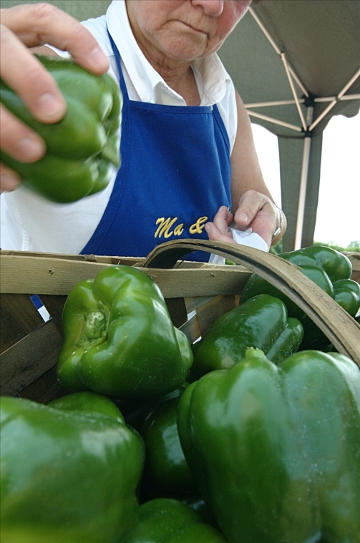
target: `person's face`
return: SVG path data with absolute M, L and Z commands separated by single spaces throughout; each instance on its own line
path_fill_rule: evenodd
M 126 0 L 128 13 L 133 32 L 145 55 L 151 58 L 154 54 L 169 60 L 186 62 L 209 55 L 217 51 L 250 6 L 252 0 Z

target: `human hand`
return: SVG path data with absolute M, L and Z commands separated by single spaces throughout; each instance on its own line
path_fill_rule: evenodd
M 90 32 L 74 18 L 50 4 L 34 4 L 32 5 L 22 5 L 0 10 L 1 23 L 0 28 L 0 76 L 20 97 L 34 116 L 41 122 L 52 123 L 59 121 L 65 114 L 66 104 L 54 80 L 28 48 L 48 43 L 60 49 L 68 51 L 77 63 L 92 72 L 98 74 L 106 73 L 109 66 L 108 60 Z M 36 162 L 46 153 L 45 143 L 42 138 L 24 124 L 0 104 L 0 148 L 14 158 L 24 162 Z M 0 163 L 0 192 L 16 188 L 20 181 L 19 176 L 6 166 Z
M 243 194 L 240 199 L 238 207 L 234 215 L 224 206 L 220 207 L 213 221 L 206 224 L 205 228 L 211 241 L 234 241 L 228 227 L 234 222 L 234 229 L 245 230 L 252 227 L 252 232 L 258 234 L 266 242 L 269 247 L 280 239 L 284 233 L 286 228 L 286 220 L 282 211 L 265 195 L 256 191 L 250 190 Z M 273 235 L 280 223 L 280 214 L 282 214 L 282 230 L 274 239 Z
M 207 222 L 205 225 L 205 229 L 208 235 L 209 239 L 213 241 L 234 242 L 231 231 L 230 232 L 229 227 L 233 221 L 233 215 L 230 211 L 226 206 L 221 206 L 215 216 L 213 222 Z

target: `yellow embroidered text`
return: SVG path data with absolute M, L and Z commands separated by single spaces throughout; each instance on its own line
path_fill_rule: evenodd
M 189 230 L 190 234 L 197 234 L 197 233 L 201 234 L 208 219 L 208 217 L 204 216 L 202 217 L 200 217 L 194 224 L 190 226 Z
M 182 223 L 175 226 L 174 230 L 172 232 L 171 228 L 176 222 L 179 219 L 176 217 L 172 219 L 169 217 L 166 219 L 163 217 L 157 219 L 156 224 L 160 224 L 156 231 L 154 237 L 163 237 L 168 238 L 172 236 L 172 235 L 179 236 L 183 233 L 183 225 Z

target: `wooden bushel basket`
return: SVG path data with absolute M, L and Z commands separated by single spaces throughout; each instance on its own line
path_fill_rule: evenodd
M 1 280 L 0 319 L 1 346 L 0 351 L 1 395 L 16 395 L 45 403 L 68 392 L 56 380 L 56 366 L 57 356 L 62 343 L 61 324 L 62 309 L 67 295 L 74 284 L 84 279 L 94 278 L 104 267 L 120 264 L 135 266 L 151 276 L 159 286 L 166 300 L 173 323 L 184 331 L 192 343 L 202 336 L 219 316 L 236 307 L 243 287 L 250 275 L 255 272 L 281 290 L 300 307 L 324 333 L 337 350 L 350 358 L 360 367 L 360 326 L 329 296 L 314 283 L 301 273 L 298 267 L 274 255 L 240 245 L 198 240 L 177 240 L 161 244 L 145 258 L 84 256 L 0 251 Z M 235 262 L 237 266 L 222 266 L 179 260 L 191 251 L 197 250 L 218 254 Z M 32 295 L 37 295 L 51 317 L 46 322 L 30 300 Z

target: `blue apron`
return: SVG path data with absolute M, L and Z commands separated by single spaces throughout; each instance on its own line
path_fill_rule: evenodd
M 230 186 L 231 169 L 229 139 L 217 107 L 171 106 L 133 101 L 129 99 L 121 67 L 119 53 L 111 37 L 120 77 L 120 86 L 123 96 L 120 155 L 121 165 L 107 207 L 92 237 L 80 253 L 85 254 L 144 257 L 160 243 L 181 238 L 207 238 L 204 226 L 208 220 L 212 221 L 219 207 L 231 205 Z M 208 260 L 209 254 L 193 252 L 185 258 L 202 261 Z

